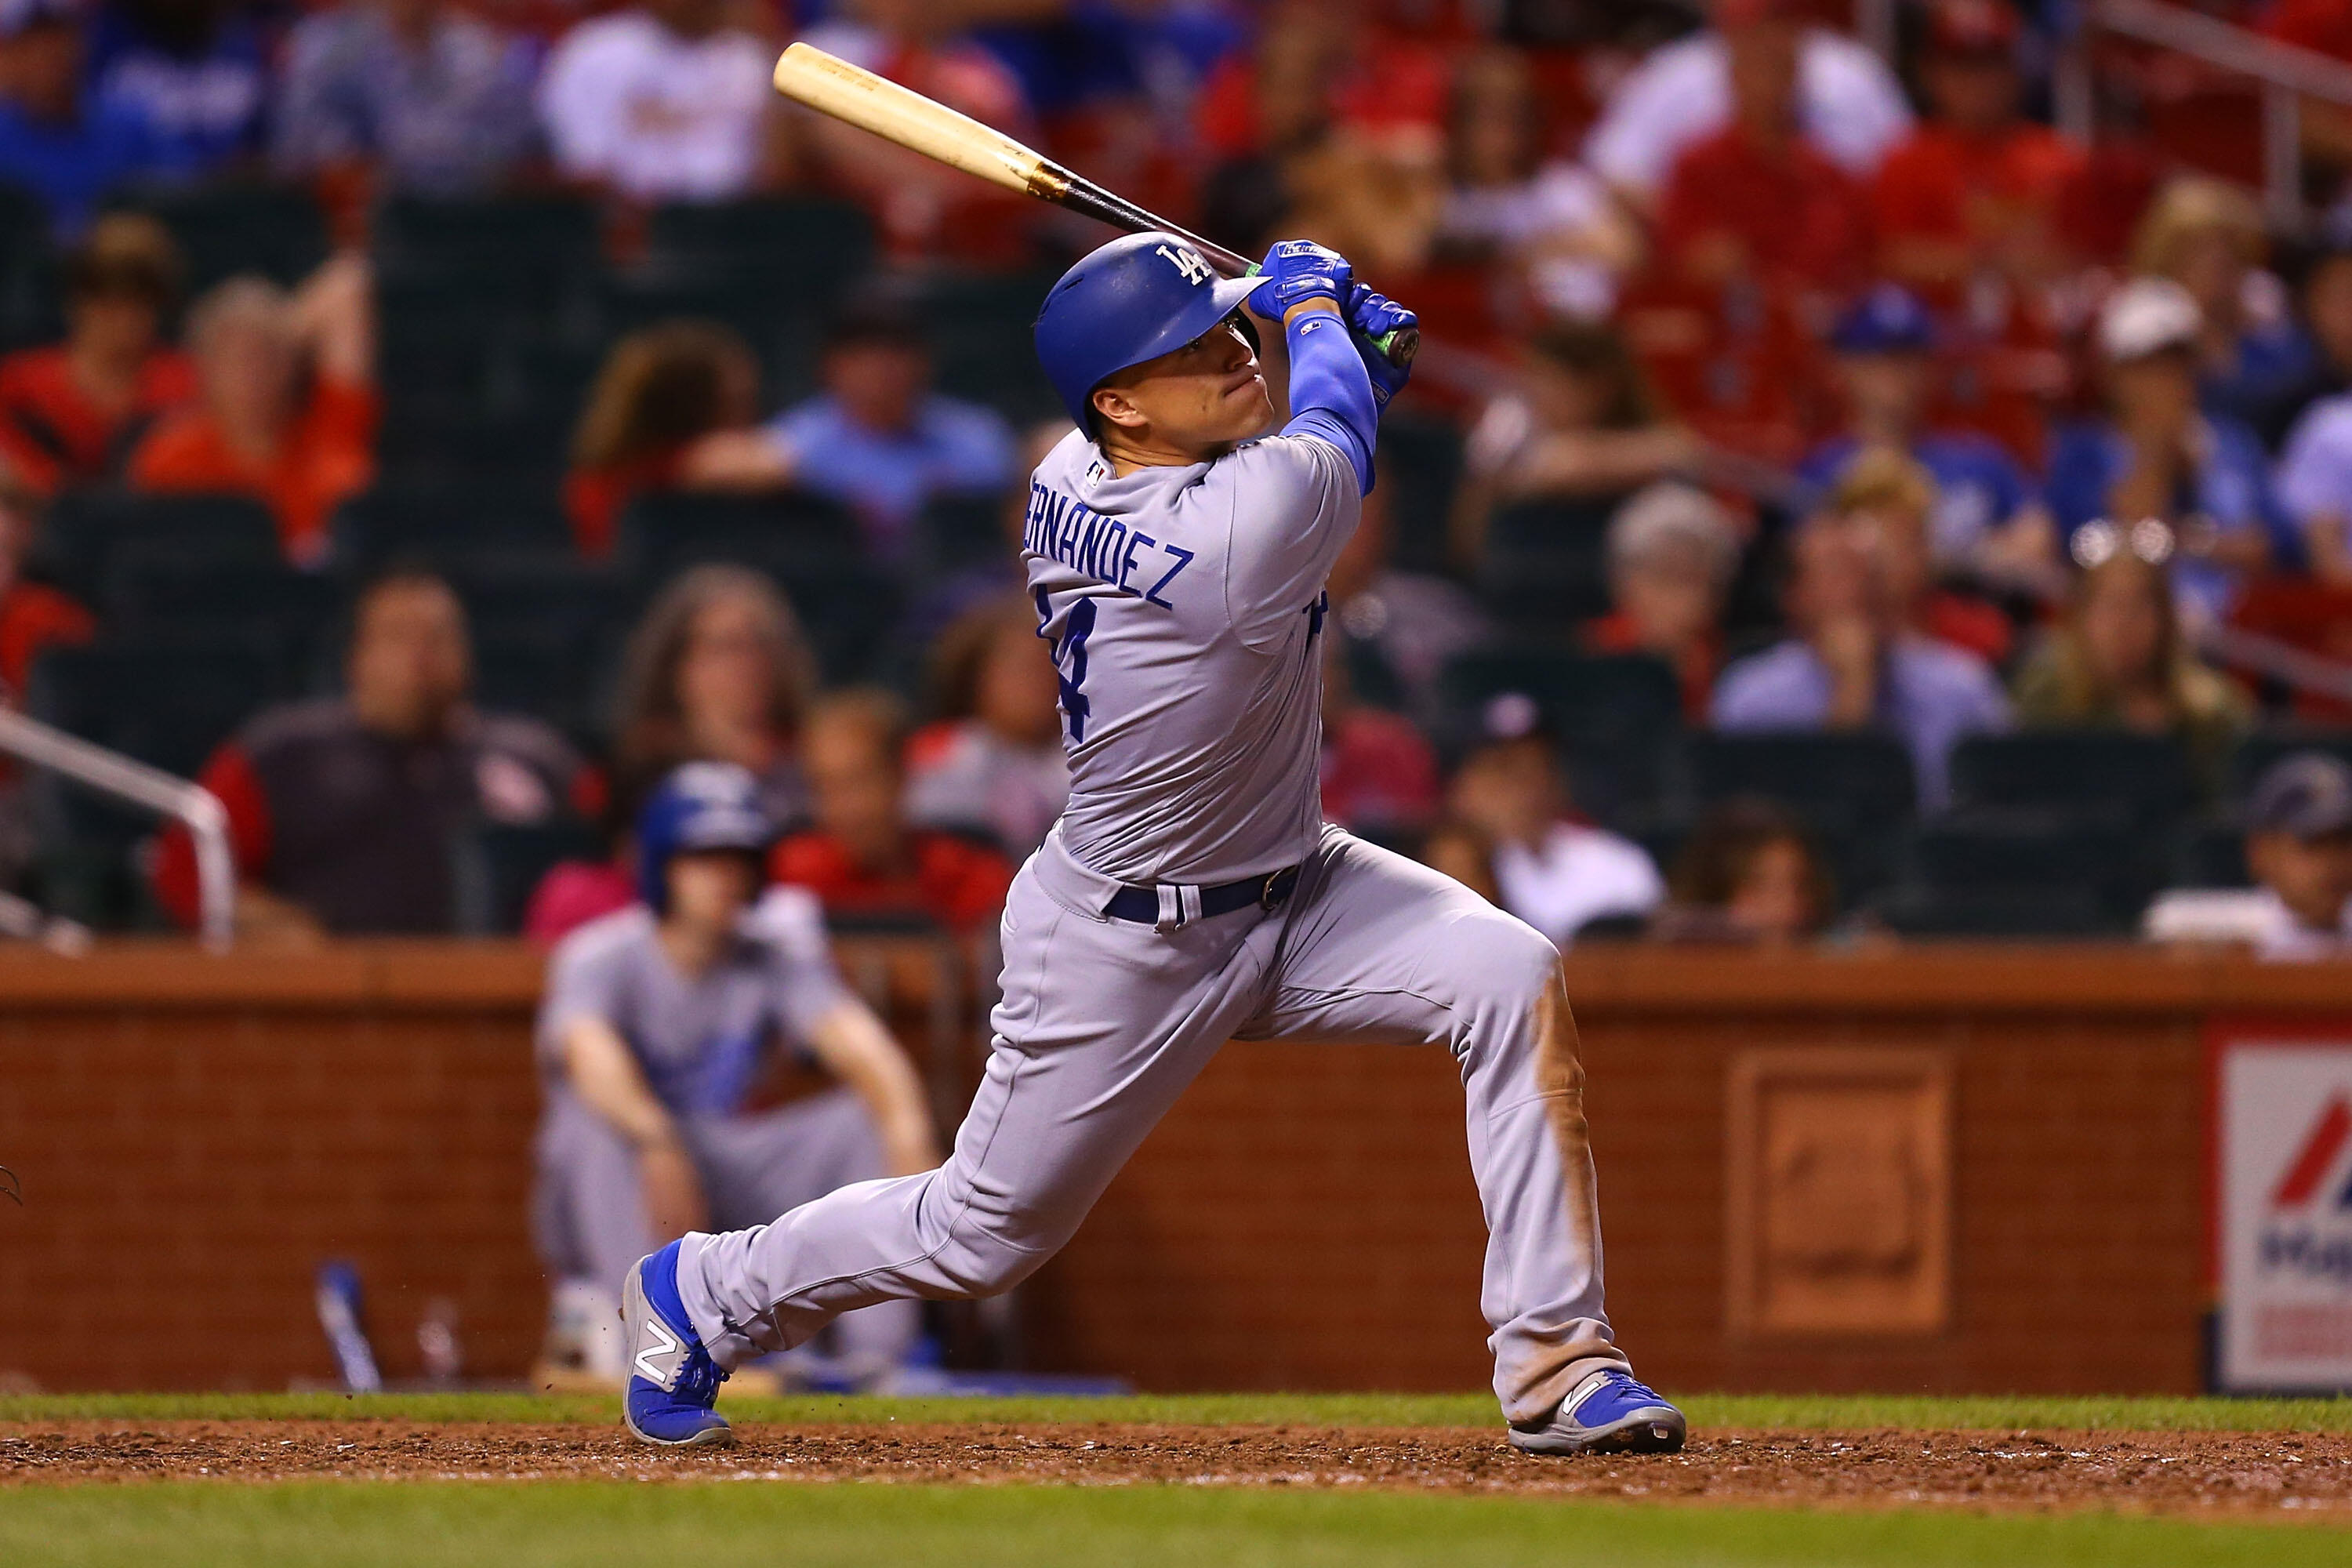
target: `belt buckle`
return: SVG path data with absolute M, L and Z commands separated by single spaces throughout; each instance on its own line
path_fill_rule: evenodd
M 1282 869 L 1265 877 L 1258 900 L 1261 910 L 1269 913 L 1276 910 L 1286 901 L 1287 894 L 1277 894 L 1276 888 L 1285 873 Z

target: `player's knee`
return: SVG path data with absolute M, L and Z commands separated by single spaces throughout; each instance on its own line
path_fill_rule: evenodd
M 1465 918 L 1454 926 L 1443 955 L 1446 972 L 1454 977 L 1461 999 L 1475 1007 L 1533 1005 L 1556 981 L 1559 953 L 1549 941 L 1526 923 L 1501 911 L 1486 910 Z
M 976 1299 L 999 1295 L 1021 1284 L 1040 1267 L 1051 1254 L 1022 1248 L 985 1231 L 974 1230 L 955 1235 L 935 1258 L 935 1265 L 962 1298 Z

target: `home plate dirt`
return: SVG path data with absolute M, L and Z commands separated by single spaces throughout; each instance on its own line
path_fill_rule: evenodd
M 2311 1512 L 2352 1519 L 2352 1435 L 2243 1433 L 1708 1432 L 1680 1456 L 1551 1460 L 1517 1455 L 1496 1431 L 1056 1424 L 1046 1426 L 749 1426 L 733 1449 L 677 1454 L 647 1449 L 614 1428 L 579 1426 L 386 1422 L 61 1421 L 0 1426 L 0 1486 L 169 1479 L 584 1479 L 802 1480 L 1407 1489 L 1790 1506 L 1955 1505 L 1988 1510 L 2044 1511 L 2084 1508 L 2186 1514 Z

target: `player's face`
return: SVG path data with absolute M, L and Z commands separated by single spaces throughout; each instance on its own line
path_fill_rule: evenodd
M 677 854 L 667 867 L 669 918 L 698 930 L 721 931 L 730 928 L 750 904 L 756 890 L 757 867 L 747 855 L 730 851 Z
M 1096 410 L 1108 439 L 1113 427 L 1130 444 L 1179 454 L 1207 454 L 1263 433 L 1274 416 L 1270 393 L 1255 353 L 1236 321 L 1230 319 L 1181 348 L 1120 373 L 1096 394 Z

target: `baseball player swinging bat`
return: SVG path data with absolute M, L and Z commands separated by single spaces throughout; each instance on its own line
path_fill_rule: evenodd
M 1051 161 L 1009 136 L 922 95 L 803 42 L 795 42 L 781 55 L 773 73 L 774 86 L 784 97 L 1003 187 L 1074 211 L 1129 233 L 1155 232 L 1175 235 L 1196 250 L 1227 279 L 1255 276 L 1260 268 L 1247 258 L 1192 233 Z M 1371 342 L 1399 370 L 1410 367 L 1420 345 L 1417 326 L 1390 331 Z
M 1030 478 L 1021 563 L 1056 683 L 1071 783 L 1068 808 L 1011 884 L 1001 925 L 1002 973 L 987 1066 L 947 1160 L 934 1171 L 845 1186 L 759 1226 L 687 1235 L 637 1262 L 622 1279 L 628 1429 L 652 1445 L 697 1447 L 732 1440 L 717 1393 L 732 1368 L 803 1343 L 842 1314 L 913 1299 L 966 1300 L 1011 1290 L 1068 1241 L 1122 1165 L 1227 1039 L 1378 1041 L 1446 1047 L 1461 1068 L 1470 1160 L 1490 1237 L 1481 1299 L 1509 1444 L 1537 1454 L 1679 1450 L 1687 1432 L 1682 1413 L 1633 1375 L 1603 1310 L 1599 1217 L 1576 1041 L 1557 951 L 1544 936 L 1449 878 L 1325 823 L 1318 793 L 1328 578 L 1371 490 L 1381 415 L 1410 372 L 1373 343 L 1410 344 L 1414 313 L 1357 282 L 1346 258 L 1303 238 L 1276 242 L 1256 269 L 1224 265 L 1181 231 L 1147 229 L 1113 239 L 1071 267 L 1047 292 L 1034 327 L 1034 351 L 1072 425 Z M 842 67 L 840 91 L 866 95 L 856 121 L 950 159 L 1028 190 L 1068 177 L 994 134 Z M 1260 323 L 1279 322 L 1289 366 L 1288 416 L 1278 417 L 1244 302 Z M 785 57 L 793 92 L 824 57 Z

